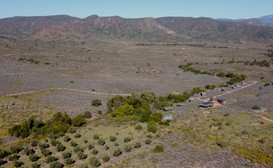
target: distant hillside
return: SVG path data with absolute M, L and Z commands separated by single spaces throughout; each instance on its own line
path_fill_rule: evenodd
M 201 41 L 230 42 L 240 43 L 244 41 L 265 41 L 273 39 L 273 27 L 269 26 L 261 26 L 264 24 L 250 24 L 249 21 L 244 20 L 236 22 L 231 22 L 215 20 L 210 18 L 169 17 L 153 18 L 126 19 L 117 16 L 109 17 L 100 17 L 95 15 L 82 19 L 64 15 L 60 15 L 56 16 L 23 17 L 17 17 L 2 19 L 0 19 L 0 36 L 3 36 L 15 38 L 27 38 L 49 40 L 72 40 L 89 39 L 93 37 L 121 38 L 135 40 L 165 42 Z M 262 17 L 263 22 L 270 23 L 272 18 L 273 17 Z
M 269 15 L 261 17 L 257 18 L 243 19 L 233 19 L 223 18 L 217 19 L 218 21 L 233 22 L 238 22 L 246 24 L 261 26 L 273 26 L 273 15 Z

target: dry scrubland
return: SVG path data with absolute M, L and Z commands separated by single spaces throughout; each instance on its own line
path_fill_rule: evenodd
M 29 167 L 35 162 L 43 167 L 50 167 L 39 146 L 30 146 L 34 138 L 18 139 L 9 137 L 7 129 L 14 124 L 22 122 L 32 115 L 44 120 L 50 119 L 55 112 L 66 112 L 71 118 L 90 110 L 94 116 L 82 127 L 77 129 L 75 133 L 68 133 L 55 139 L 65 147 L 65 151 L 59 151 L 52 143 L 52 138 L 47 137 L 38 139 L 39 143 L 46 143 L 50 145 L 48 149 L 64 165 L 70 167 L 92 166 L 89 161 L 93 156 L 98 159 L 102 167 L 144 167 L 185 167 L 273 167 L 273 144 L 272 133 L 273 123 L 272 100 L 273 86 L 272 82 L 273 72 L 272 67 L 264 67 L 256 65 L 245 65 L 244 62 L 271 60 L 264 54 L 270 48 L 268 44 L 218 44 L 194 45 L 190 44 L 178 45 L 151 44 L 147 45 L 137 45 L 137 43 L 117 41 L 69 42 L 18 41 L 0 40 L 0 116 L 1 148 L 8 150 L 11 146 L 22 145 L 25 149 L 19 153 L 19 160 L 24 162 L 24 166 Z M 222 96 L 226 101 L 224 106 L 206 110 L 198 108 L 200 101 L 186 102 L 184 106 L 170 111 L 154 110 L 165 115 L 172 115 L 174 119 L 169 126 L 158 125 L 158 130 L 155 134 L 146 130 L 147 125 L 136 120 L 122 121 L 107 114 L 106 102 L 113 96 L 121 94 L 141 93 L 149 90 L 160 96 L 165 96 L 171 93 L 182 93 L 197 87 L 203 88 L 207 85 L 226 83 L 228 79 L 215 76 L 185 72 L 177 66 L 192 62 L 194 68 L 214 73 L 223 72 L 229 72 L 248 75 L 247 83 L 251 81 L 258 81 L 255 85 Z M 33 149 L 38 157 L 38 161 L 31 161 L 25 153 L 26 148 Z M 63 157 L 64 152 L 70 152 L 75 163 L 69 166 Z M 265 109 L 265 113 L 255 113 L 251 109 L 255 104 Z M 202 99 L 223 93 L 223 91 L 209 91 Z M 102 100 L 102 105 L 97 107 L 91 106 L 91 100 L 98 99 Z M 79 159 L 78 153 L 81 148 L 86 155 L 86 159 Z M 104 140 L 106 144 L 100 144 L 93 135 L 97 135 Z M 15 164 L 6 157 L 7 162 L 4 166 L 11 167 Z M 113 152 L 119 148 L 123 153 L 114 157 Z M 155 152 L 156 145 L 162 146 L 163 151 Z M 134 128 L 139 124 L 143 126 L 142 131 Z M 70 146 L 72 141 L 78 144 L 78 148 Z M 136 142 L 141 143 L 141 147 L 134 147 Z M 71 138 L 68 143 L 64 140 L 66 136 Z M 123 142 L 126 137 L 130 138 L 130 142 Z M 111 142 L 110 136 L 116 137 L 115 141 Z M 265 126 L 260 126 L 259 122 L 265 122 Z M 129 144 L 131 151 L 125 151 Z M 233 89 L 227 87 L 225 92 Z M 94 149 L 98 150 L 98 154 L 95 154 Z M 106 161 L 106 154 L 110 160 Z M 102 115 L 97 112 L 102 111 Z M 145 142 L 151 140 L 149 144 Z

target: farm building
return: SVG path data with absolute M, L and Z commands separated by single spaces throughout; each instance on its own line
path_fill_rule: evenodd
M 225 100 L 221 98 L 217 98 L 217 102 L 222 105 L 223 105 L 224 101 Z
M 210 102 L 204 102 L 199 105 L 199 107 L 205 108 L 209 108 L 214 106 L 214 103 L 209 101 Z

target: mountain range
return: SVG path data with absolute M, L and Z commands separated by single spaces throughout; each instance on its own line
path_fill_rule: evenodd
M 144 18 L 128 19 L 117 16 L 107 17 L 100 17 L 96 15 L 93 15 L 83 19 L 78 18 L 65 15 L 58 15 L 54 16 L 19 17 L 0 19 L 0 36 L 3 38 L 30 39 L 55 40 L 74 40 L 91 39 L 95 37 L 100 37 L 116 39 L 124 39 L 151 42 L 183 42 L 187 41 L 224 42 L 242 43 L 246 41 L 264 42 L 273 40 L 273 15 L 266 16 L 258 18 L 234 20 L 228 19 L 215 19 L 203 17 L 198 18 L 186 17 L 171 17 L 149 18 Z

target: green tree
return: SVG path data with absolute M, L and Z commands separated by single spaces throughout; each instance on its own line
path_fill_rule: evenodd
M 76 116 L 76 117 L 72 119 L 72 125 L 78 127 L 79 127 L 86 123 L 86 120 L 83 115 L 80 115 Z

